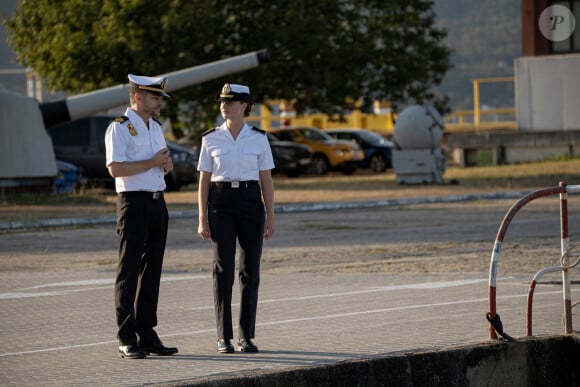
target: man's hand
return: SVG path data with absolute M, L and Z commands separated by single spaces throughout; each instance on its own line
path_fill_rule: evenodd
M 171 162 L 170 157 L 170 150 L 166 148 L 163 148 L 154 155 L 152 159 L 154 164 L 157 166 L 164 167 L 168 162 L 168 158 Z
M 165 175 L 173 170 L 173 162 L 171 156 L 164 161 L 163 168 Z
M 110 175 L 115 178 L 120 177 L 132 176 L 155 167 L 162 167 L 165 173 L 170 172 L 173 168 L 173 164 L 170 155 L 170 149 L 164 148 L 156 153 L 152 158 L 139 161 L 115 162 L 110 163 L 108 167 Z

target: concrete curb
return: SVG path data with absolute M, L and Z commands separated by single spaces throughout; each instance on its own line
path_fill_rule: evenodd
M 347 209 L 370 208 L 414 205 L 421 204 L 460 202 L 482 200 L 518 199 L 524 196 L 527 192 L 517 191 L 512 192 L 501 192 L 474 194 L 441 196 L 434 196 L 415 198 L 367 201 L 333 202 L 295 203 L 279 204 L 275 206 L 275 213 L 289 213 L 319 211 Z M 4 222 L 0 223 L 0 231 L 35 229 L 42 229 L 56 227 L 65 227 L 91 225 L 115 224 L 116 220 L 115 216 L 70 217 L 43 219 L 36 219 L 28 221 L 24 221 Z M 198 214 L 197 210 L 189 211 L 169 211 L 170 219 L 195 218 Z
M 577 357 L 580 351 L 580 343 L 575 335 L 541 338 L 529 338 L 515 342 L 486 342 L 479 344 L 427 352 L 411 353 L 389 356 L 381 356 L 308 367 L 292 368 L 270 372 L 250 372 L 231 375 L 157 384 L 157 386 L 236 387 L 258 386 L 293 387 L 326 386 L 437 386 L 453 387 L 486 385 L 499 386 L 538 385 L 570 386 L 576 385 L 580 373 L 573 359 Z

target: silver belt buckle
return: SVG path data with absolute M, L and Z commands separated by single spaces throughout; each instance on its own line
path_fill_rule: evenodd
M 160 197 L 160 192 L 154 192 L 153 195 L 153 199 L 159 199 Z
M 233 181 L 235 182 L 231 182 L 231 187 L 234 188 L 239 188 L 240 186 L 240 185 L 239 181 Z

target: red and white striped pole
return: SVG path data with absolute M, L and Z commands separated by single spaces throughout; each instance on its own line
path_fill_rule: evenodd
M 532 336 L 532 321 L 533 301 L 533 297 L 536 286 L 544 274 L 561 271 L 561 266 L 555 266 L 542 269 L 538 271 L 531 282 L 530 287 L 528 291 L 527 303 L 526 312 L 526 336 Z
M 564 189 L 560 194 L 560 209 L 561 231 L 561 251 L 562 257 L 561 259 L 564 303 L 564 319 L 565 333 L 568 334 L 572 333 L 572 327 L 571 296 L 569 272 L 568 268 L 569 264 L 569 253 L 568 215 L 567 186 L 567 181 L 561 181 L 558 185 Z
M 489 329 L 490 338 L 497 339 L 497 334 L 491 320 L 495 318 L 497 313 L 496 308 L 496 296 L 497 270 L 499 261 L 499 257 L 505 235 L 511 222 L 519 210 L 528 203 L 540 197 L 548 196 L 565 192 L 566 187 L 554 187 L 533 192 L 525 196 L 515 203 L 508 211 L 504 217 L 497 234 L 492 253 L 490 263 L 490 267 L 488 291 L 488 309 L 487 317 L 490 322 Z

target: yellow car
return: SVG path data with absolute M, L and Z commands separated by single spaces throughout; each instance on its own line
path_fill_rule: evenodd
M 290 141 L 306 145 L 312 150 L 313 154 L 310 172 L 316 175 L 324 175 L 330 170 L 338 170 L 345 174 L 350 174 L 354 173 L 364 159 L 364 152 L 359 146 L 351 142 L 336 140 L 323 131 L 319 129 L 311 127 L 287 127 L 283 128 L 275 128 L 267 130 L 283 141 Z

